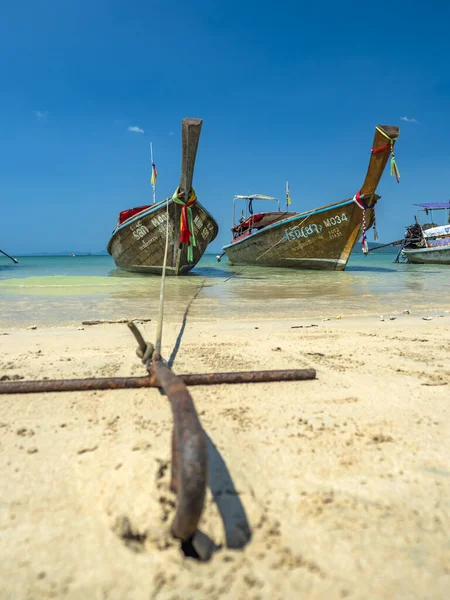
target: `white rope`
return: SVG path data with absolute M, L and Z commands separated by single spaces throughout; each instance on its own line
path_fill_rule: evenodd
M 156 340 L 155 345 L 155 351 L 159 356 L 161 352 L 162 330 L 163 326 L 164 300 L 165 282 L 169 237 L 169 198 L 167 198 L 166 205 L 166 239 L 164 257 L 161 281 L 160 294 L 159 308 L 157 326 Z

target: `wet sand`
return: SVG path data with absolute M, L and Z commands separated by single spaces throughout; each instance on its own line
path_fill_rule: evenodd
M 189 319 L 170 322 L 164 329 L 163 351 L 177 373 L 309 367 L 317 368 L 317 381 L 196 388 L 190 389 L 209 440 L 210 480 L 201 529 L 218 548 L 206 565 L 185 557 L 168 532 L 176 500 L 169 490 L 171 414 L 167 400 L 156 390 L 140 390 L 0 397 L 0 462 L 2 474 L 0 512 L 0 585 L 2 598 L 182 599 L 391 598 L 447 598 L 450 587 L 449 505 L 450 487 L 449 341 L 450 314 L 433 312 L 429 322 L 420 314 L 398 315 L 396 321 L 374 317 L 323 320 L 297 319 L 200 323 Z M 25 330 L 1 329 L 0 376 L 30 379 L 145 374 L 135 354 L 135 342 L 124 324 Z M 148 340 L 154 339 L 155 323 L 142 325 Z
M 407 307 L 415 312 L 432 309 L 450 309 L 450 296 L 449 269 L 440 265 L 409 265 L 392 263 L 393 255 L 365 257 L 357 253 L 351 257 L 348 268 L 344 272 L 296 270 L 255 267 L 234 267 L 225 262 L 218 263 L 214 256 L 205 255 L 189 276 L 178 278 L 167 277 L 165 299 L 165 322 L 179 322 L 189 304 L 189 319 L 206 323 L 226 320 L 237 320 L 293 318 L 314 318 L 396 313 Z M 84 319 L 118 319 L 131 316 L 150 317 L 158 313 L 160 279 L 115 269 L 110 256 L 86 257 L 41 257 L 21 258 L 20 264 L 11 268 L 0 268 L 0 294 L 3 300 L 0 315 L 0 328 L 12 326 L 25 328 L 34 324 L 43 327 L 78 325 Z

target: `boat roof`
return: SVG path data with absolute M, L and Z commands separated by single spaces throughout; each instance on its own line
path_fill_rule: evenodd
M 423 233 L 424 237 L 446 236 L 450 235 L 450 224 L 439 226 L 438 226 L 424 230 Z
M 445 202 L 447 203 L 427 203 L 415 204 L 415 206 L 418 206 L 423 208 L 424 209 L 450 209 L 450 202 Z
M 246 196 L 241 195 L 237 195 L 236 194 L 235 199 L 251 200 L 257 199 L 255 200 L 266 200 L 277 201 L 278 199 L 274 197 L 271 197 L 259 194 L 253 194 L 251 195 L 244 195 Z

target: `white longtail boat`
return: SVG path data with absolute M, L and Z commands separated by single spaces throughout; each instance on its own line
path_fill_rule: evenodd
M 417 212 L 423 211 L 426 215 L 430 214 L 431 221 L 433 221 L 433 211 L 443 211 L 447 218 L 447 224 L 436 226 L 432 222 L 432 226 L 421 225 L 417 216 L 416 216 L 414 225 L 409 226 L 406 231 L 405 236 L 401 250 L 401 258 L 409 263 L 424 264 L 446 264 L 450 265 L 450 202 L 445 203 L 430 203 L 416 204 L 420 207 Z

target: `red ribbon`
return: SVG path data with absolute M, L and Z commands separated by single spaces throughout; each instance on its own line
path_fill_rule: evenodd
M 358 191 L 353 198 L 353 199 L 362 210 L 365 210 L 366 207 L 361 199 L 361 191 Z
M 376 149 L 372 149 L 371 152 L 373 154 L 379 153 L 384 151 L 392 147 L 390 144 L 386 144 L 386 145 Z
M 182 208 L 181 217 L 180 243 L 184 243 L 189 244 L 189 241 L 192 234 L 190 231 L 188 221 L 187 208 L 185 204 Z
M 188 210 L 188 206 L 189 207 L 193 206 L 197 200 L 196 196 L 192 197 L 186 204 L 183 204 L 182 209 L 180 221 L 180 243 L 184 243 L 189 245 L 190 239 L 193 235 L 193 231 L 192 233 L 189 226 Z
M 399 175 L 397 167 L 395 161 L 393 164 L 393 171 L 396 178 L 397 183 L 399 183 Z

